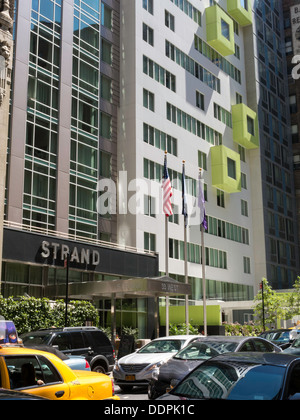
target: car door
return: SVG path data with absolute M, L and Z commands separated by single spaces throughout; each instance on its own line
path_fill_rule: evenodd
M 71 354 L 72 347 L 72 343 L 70 338 L 70 334 L 63 332 L 59 332 L 61 333 L 56 333 L 53 337 L 50 343 L 51 346 L 55 347 L 59 350 L 66 354 Z
M 90 357 L 91 359 L 91 348 L 85 338 L 81 331 L 74 331 L 70 333 L 69 333 L 72 343 L 72 349 L 71 354 L 85 357 L 88 361 Z
M 5 363 L 9 378 L 10 389 L 21 391 L 40 396 L 53 400 L 69 398 L 69 385 L 63 382 L 63 379 L 53 364 L 46 358 L 42 356 L 37 356 L 33 355 L 27 356 L 4 356 Z
M 293 363 L 290 369 L 289 370 L 287 377 L 285 394 L 284 399 L 293 400 L 300 400 L 300 364 L 298 360 L 297 362 Z

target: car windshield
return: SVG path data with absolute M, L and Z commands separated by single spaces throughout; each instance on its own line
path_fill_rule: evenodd
M 293 343 L 291 347 L 296 348 L 300 348 L 300 338 L 297 338 Z
M 165 340 L 161 340 L 153 341 L 149 343 L 139 350 L 138 353 L 177 353 L 180 349 L 185 341 L 181 340 L 172 340 L 167 339 Z
M 284 341 L 288 342 L 290 339 L 290 332 L 288 331 L 284 331 L 286 332 L 280 332 L 276 333 L 272 336 L 271 336 L 270 340 L 275 341 Z
M 227 341 L 217 342 L 219 341 L 202 341 L 204 342 L 198 341 L 200 342 L 195 342 L 186 347 L 179 352 L 173 357 L 177 359 L 192 360 L 199 360 L 208 359 L 219 354 L 229 352 L 233 352 L 237 347 L 239 343 L 235 343 Z
M 192 399 L 221 399 L 244 400 L 267 400 L 276 399 L 280 392 L 282 386 L 285 370 L 281 367 L 274 366 L 252 365 L 240 363 L 234 363 L 208 362 L 207 364 L 201 365 L 183 380 L 171 393 L 175 395 Z
M 44 332 L 46 333 L 41 333 L 43 332 L 39 333 L 29 333 L 21 335 L 21 338 L 25 346 L 30 346 L 46 344 L 48 343 L 51 336 L 51 334 Z

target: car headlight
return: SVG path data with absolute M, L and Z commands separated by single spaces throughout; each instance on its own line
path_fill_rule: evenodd
M 120 371 L 120 367 L 117 361 L 114 366 L 114 370 L 116 371 Z
M 157 367 L 153 369 L 152 374 L 152 379 L 157 380 L 158 380 L 159 372 L 160 371 L 159 367 Z
M 153 373 L 157 371 L 158 372 L 159 372 L 159 368 L 161 367 L 164 362 L 159 362 L 155 363 L 149 366 L 144 370 L 148 372 L 151 371 L 152 371 L 152 375 L 153 377 Z

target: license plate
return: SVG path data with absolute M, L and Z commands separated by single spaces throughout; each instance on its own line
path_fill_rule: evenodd
M 126 375 L 125 378 L 126 381 L 135 381 L 135 375 Z

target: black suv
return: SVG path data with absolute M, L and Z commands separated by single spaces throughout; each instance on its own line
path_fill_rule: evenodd
M 67 355 L 76 355 L 84 356 L 89 363 L 92 371 L 103 373 L 107 373 L 112 370 L 114 363 L 114 351 L 111 343 L 105 333 L 95 327 L 68 327 L 61 329 L 55 328 L 35 331 L 23 334 L 19 337 L 23 340 L 24 347 L 36 347 L 40 345 L 47 345 L 55 347 L 59 350 Z

